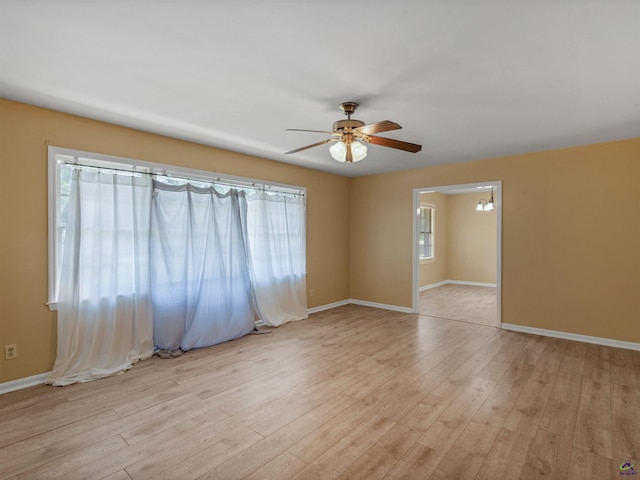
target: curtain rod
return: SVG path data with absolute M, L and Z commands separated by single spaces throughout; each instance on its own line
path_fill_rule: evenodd
M 88 162 L 84 163 L 77 157 L 74 156 L 62 159 L 62 163 L 81 169 L 84 167 L 93 168 L 100 170 L 107 170 L 117 172 L 124 172 L 134 174 L 170 178 L 174 178 L 189 181 L 194 181 L 216 185 L 221 185 L 233 188 L 241 187 L 265 192 L 270 191 L 296 196 L 300 196 L 305 197 L 305 193 L 299 190 L 285 188 L 260 182 L 226 180 L 223 175 L 210 178 L 205 176 L 200 177 L 196 176 L 192 176 L 179 172 L 172 172 L 165 169 L 156 169 L 144 166 L 140 167 L 134 164 L 131 165 L 127 168 L 119 168 L 115 166 L 97 165 L 93 165 Z M 102 163 L 99 159 L 92 162 Z

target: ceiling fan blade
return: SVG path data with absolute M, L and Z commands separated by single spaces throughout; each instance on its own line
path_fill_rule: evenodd
M 421 145 L 411 143 L 392 139 L 381 137 L 374 136 L 370 136 L 364 140 L 370 143 L 382 146 L 398 149 L 414 153 L 418 152 L 422 149 Z
M 307 132 L 320 133 L 329 134 L 331 135 L 335 133 L 331 131 L 320 131 L 316 130 L 298 129 L 286 129 L 286 131 L 294 131 Z
M 291 154 L 295 153 L 311 148 L 325 144 L 330 142 L 337 141 L 337 139 L 333 138 L 331 138 L 326 140 L 309 145 L 290 151 L 284 153 L 287 154 Z
M 398 124 L 394 122 L 387 120 L 382 121 L 362 126 L 355 129 L 355 130 L 368 135 L 394 130 L 403 128 Z

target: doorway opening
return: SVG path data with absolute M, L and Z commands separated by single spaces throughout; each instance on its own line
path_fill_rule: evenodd
M 497 327 L 501 327 L 501 253 L 502 181 L 488 181 L 488 182 L 417 188 L 413 190 L 414 227 L 412 312 Z

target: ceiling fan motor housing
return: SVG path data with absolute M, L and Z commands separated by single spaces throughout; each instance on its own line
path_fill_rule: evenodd
M 349 127 L 353 129 L 366 125 L 363 121 L 352 119 L 348 119 L 346 120 L 340 120 L 333 123 L 333 130 L 334 132 L 338 130 L 344 129 Z

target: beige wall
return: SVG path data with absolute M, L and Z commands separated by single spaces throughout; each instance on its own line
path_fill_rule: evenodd
M 307 298 L 309 307 L 327 304 L 349 298 L 349 182 L 347 178 L 168 138 L 0 99 L 0 161 L 3 169 L 0 178 L 0 345 L 18 344 L 18 359 L 6 360 L 0 356 L 0 383 L 49 371 L 54 363 L 56 344 L 56 315 L 45 306 L 47 299 L 47 142 L 56 146 L 188 167 L 303 186 L 307 187 L 307 250 L 307 290 L 315 289 L 315 296 Z
M 481 198 L 488 200 L 490 193 L 485 194 L 476 193 L 448 195 L 447 204 L 449 253 L 447 265 L 447 280 L 453 280 L 496 284 L 497 245 L 497 220 L 496 210 L 479 212 L 474 209 Z
M 502 322 L 640 343 L 640 295 L 640 223 L 637 218 L 640 207 L 640 138 L 629 140 L 418 169 L 351 179 L 351 298 L 406 307 L 411 307 L 412 261 L 412 189 L 432 186 L 487 182 L 497 180 L 503 181 L 502 256 Z

